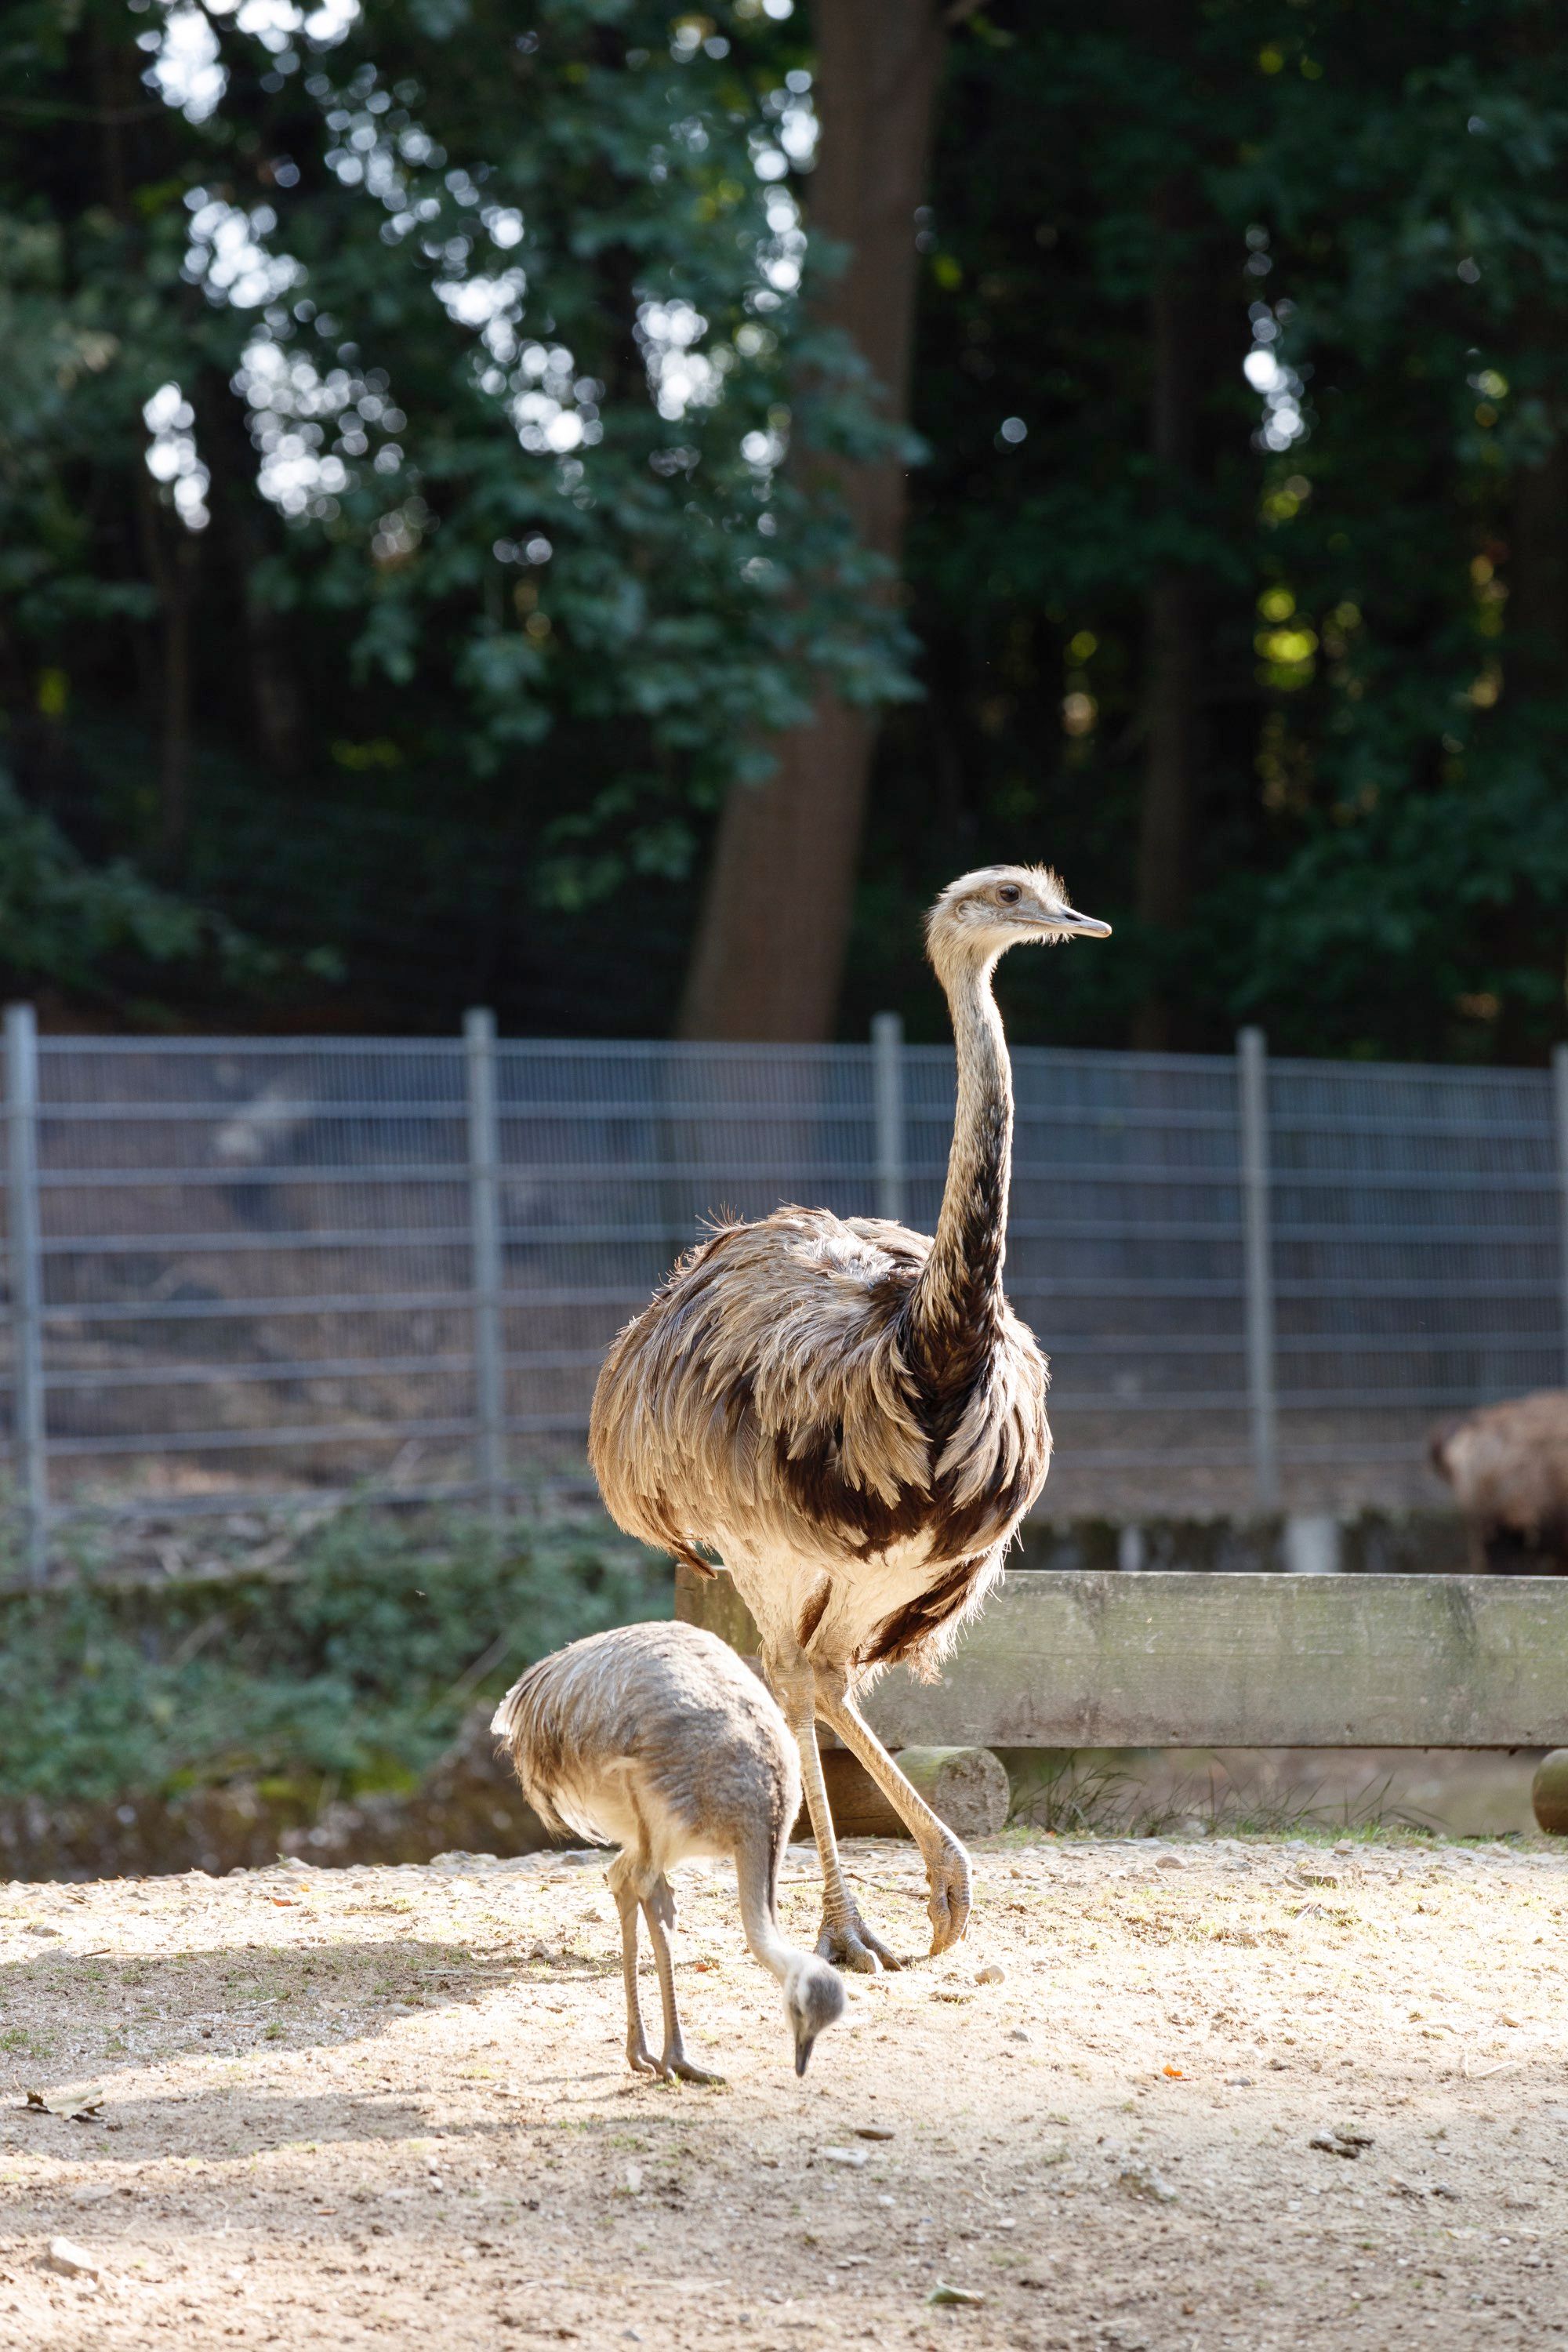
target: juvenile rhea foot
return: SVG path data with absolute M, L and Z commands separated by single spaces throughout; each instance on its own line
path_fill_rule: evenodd
M 626 2050 L 628 2063 L 634 2074 L 656 2078 L 666 2083 L 679 2080 L 700 2084 L 721 2084 L 726 2078 L 695 2066 L 687 2057 L 682 2044 L 668 2045 L 662 2054 L 656 2058 L 651 2052 L 641 2031 L 637 2030 L 627 2036 Z
M 882 1971 L 900 1972 L 904 1964 L 867 1925 L 854 1908 L 838 1923 L 825 1916 L 816 1949 L 818 1956 L 838 1968 L 870 1975 Z
M 642 2032 L 638 2030 L 628 2036 L 626 2046 L 627 2061 L 634 2074 L 651 2076 L 660 2076 L 661 2068 L 649 2051 Z
M 927 1856 L 929 1896 L 928 1911 L 932 1926 L 931 1955 L 941 1953 L 963 1938 L 971 1908 L 971 1876 L 969 1856 L 957 1840 L 949 1836 Z

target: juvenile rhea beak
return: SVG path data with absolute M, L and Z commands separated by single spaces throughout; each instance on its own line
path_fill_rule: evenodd
M 796 1955 L 787 1973 L 785 2007 L 794 2040 L 796 2075 L 803 2078 L 819 2032 L 843 2015 L 846 2000 L 843 1986 L 836 1973 L 815 1956 Z

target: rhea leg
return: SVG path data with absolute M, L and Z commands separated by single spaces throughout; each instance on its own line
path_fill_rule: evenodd
M 800 1750 L 804 1790 L 824 1873 L 824 1920 L 816 1948 L 821 1958 L 864 1973 L 900 1969 L 900 1962 L 863 1921 L 844 1876 L 829 1806 L 816 1728 L 819 1688 L 813 1667 L 805 1660 L 787 1668 L 770 1665 L 769 1675 Z
M 617 1906 L 622 1932 L 623 1975 L 626 2009 L 626 2056 L 634 2074 L 658 2074 L 659 2069 L 647 2048 L 641 2014 L 637 1985 L 637 1960 L 639 1897 L 635 1882 L 636 1871 L 623 1852 L 610 1866 L 606 1878 Z
M 686 2057 L 677 2004 L 672 1958 L 668 1931 L 675 1920 L 674 1898 L 668 1882 L 662 1875 L 656 1878 L 644 1898 L 642 1906 L 653 1948 L 662 2002 L 665 2039 L 664 2050 L 657 2069 L 666 2080 L 679 2079 L 700 2084 L 720 2084 L 725 2078 L 696 2067 Z
M 966 1850 L 906 1779 L 856 1706 L 842 1668 L 815 1667 L 816 1710 L 857 1757 L 904 1822 L 920 1849 L 927 1869 L 933 1955 L 963 1938 L 971 1906 L 971 1873 Z

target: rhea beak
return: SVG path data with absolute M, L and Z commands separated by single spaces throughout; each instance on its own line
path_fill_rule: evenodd
M 1053 920 L 1063 935 L 1101 939 L 1111 936 L 1111 927 L 1106 922 L 1082 914 L 1071 909 L 1066 909 Z
M 816 2034 L 798 2039 L 795 2049 L 795 2071 L 797 2077 L 804 2077 L 812 2051 L 815 2045 Z

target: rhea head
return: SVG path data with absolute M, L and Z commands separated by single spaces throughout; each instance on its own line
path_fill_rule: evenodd
M 797 2076 L 804 2076 L 817 2035 L 842 2016 L 847 2002 L 843 1984 L 832 1967 L 814 1955 L 795 1954 L 783 1979 L 785 2011 L 795 2044 L 795 2064 Z
M 1011 947 L 1025 943 L 1058 944 L 1077 938 L 1104 938 L 1111 935 L 1109 924 L 1074 910 L 1061 879 L 1049 867 L 999 865 L 972 871 L 945 887 L 930 911 L 926 926 L 928 954 L 939 972 L 957 962 L 990 964 Z

